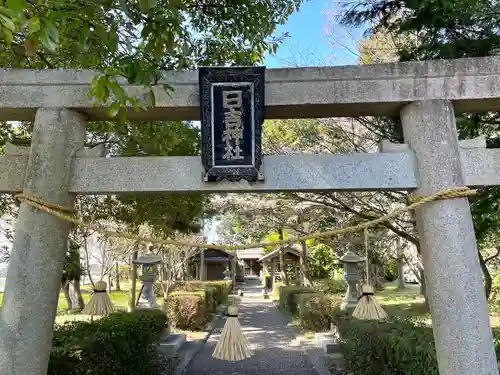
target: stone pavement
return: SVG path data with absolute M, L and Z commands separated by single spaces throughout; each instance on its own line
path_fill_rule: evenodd
M 244 295 L 239 306 L 239 320 L 254 352 L 253 357 L 240 362 L 234 363 L 213 359 L 212 354 L 226 319 L 219 320 L 211 336 L 186 368 L 182 375 L 275 375 L 279 374 L 296 375 L 317 375 L 318 373 L 302 350 L 301 345 L 293 346 L 295 336 L 292 331 L 287 325 L 288 319 L 276 309 L 271 301 L 258 298 L 260 288 L 253 279 L 242 286 Z

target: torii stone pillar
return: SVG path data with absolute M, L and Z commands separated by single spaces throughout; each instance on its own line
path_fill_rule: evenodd
M 498 375 L 498 369 L 489 320 L 489 315 L 479 262 L 471 213 L 467 198 L 455 198 L 428 203 L 421 208 L 416 210 L 415 215 L 422 251 L 427 290 L 429 300 L 440 375 Z M 420 188 L 415 191 L 415 195 L 429 195 L 439 191 L 464 185 L 453 106 L 451 102 L 443 100 L 431 100 L 413 103 L 403 108 L 401 114 L 404 138 L 415 154 Z
M 23 203 L 20 208 L 15 228 L 15 235 L 7 275 L 0 325 L 0 375 L 46 375 L 51 347 L 65 254 L 68 247 L 68 237 L 71 224 Z M 70 207 L 74 205 L 74 197 L 68 193 L 70 187 L 72 163 L 76 152 L 83 148 L 85 137 L 84 118 L 76 112 L 59 108 L 40 108 L 36 114 L 29 159 L 27 166 L 23 192 L 43 199 L 49 202 Z

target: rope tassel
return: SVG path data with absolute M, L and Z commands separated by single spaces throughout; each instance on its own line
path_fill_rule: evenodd
M 109 296 L 107 292 L 107 283 L 101 280 L 95 283 L 95 289 L 94 289 L 90 300 L 82 312 L 83 314 L 90 315 L 92 320 L 94 315 L 100 316 L 104 316 L 112 312 L 113 312 L 113 306 Z
M 368 228 L 367 225 L 364 229 L 366 273 L 366 283 L 362 287 L 362 291 L 355 309 L 352 315 L 355 319 L 362 320 L 382 320 L 387 318 L 387 314 L 383 308 L 380 305 L 374 295 L 375 288 L 370 283 L 369 257 L 368 250 Z
M 251 357 L 253 354 L 247 339 L 238 320 L 238 309 L 234 304 L 228 307 L 227 319 L 212 356 L 217 359 L 234 362 L 243 360 Z

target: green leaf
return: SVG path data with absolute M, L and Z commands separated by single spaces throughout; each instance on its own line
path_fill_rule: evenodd
M 146 95 L 146 101 L 147 105 L 152 106 L 150 107 L 155 107 L 156 105 L 156 98 L 153 90 L 151 88 Z
M 6 3 L 7 7 L 13 11 L 16 15 L 22 15 L 26 6 L 24 0 L 7 0 Z
M 124 109 L 120 112 L 120 122 L 122 123 L 126 123 L 127 119 L 127 112 L 124 107 Z
M 140 0 L 139 7 L 140 5 L 140 10 L 142 13 L 146 13 L 151 9 L 157 6 L 157 0 Z
M 59 33 L 57 28 L 51 21 L 47 20 L 45 20 L 44 23 L 45 31 L 48 37 L 52 39 L 53 42 L 57 44 L 59 41 Z
M 7 44 L 7 45 L 11 45 L 13 41 L 13 36 L 12 31 L 6 28 L 2 28 L 2 33 L 4 37 L 4 39 Z
M 30 35 L 36 33 L 40 30 L 41 26 L 40 23 L 40 19 L 36 16 L 35 16 L 31 18 L 26 22 L 26 25 L 28 29 L 28 34 Z
M 93 78 L 90 85 L 89 94 L 88 93 L 89 98 L 95 98 L 97 102 L 107 102 L 109 95 L 109 90 L 108 85 L 109 81 L 105 75 L 101 75 Z
M 3 6 L 0 6 L 0 13 L 3 14 L 9 18 L 13 19 L 17 18 L 15 12 L 11 9 L 7 8 Z
M 0 13 L 0 22 L 3 27 L 13 32 L 15 31 L 15 24 L 13 20 L 7 16 L 3 14 Z
M 94 93 L 97 89 L 98 84 L 99 86 L 99 76 L 94 76 L 94 77 L 90 83 L 90 86 L 88 95 L 89 99 L 93 97 L 94 95 Z
M 59 34 L 58 30 L 54 24 L 46 18 L 43 22 L 43 32 L 42 36 L 40 40 L 43 45 L 51 52 L 55 52 L 58 48 Z
M 111 118 L 115 118 L 119 113 L 121 108 L 121 104 L 119 102 L 116 102 L 112 103 L 108 110 L 108 114 Z
M 46 33 L 44 33 L 41 38 L 40 40 L 42 44 L 45 48 L 51 52 L 55 52 L 57 49 L 57 45 L 52 39 L 48 37 Z
M 118 101 L 122 103 L 126 102 L 127 96 L 125 91 L 117 82 L 113 81 L 108 81 L 108 86 Z

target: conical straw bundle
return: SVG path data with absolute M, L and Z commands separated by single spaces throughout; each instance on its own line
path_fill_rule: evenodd
M 113 311 L 113 306 L 109 296 L 107 292 L 107 283 L 104 281 L 99 281 L 95 283 L 95 288 L 93 291 L 91 298 L 89 302 L 83 310 L 83 314 L 92 315 L 103 316 L 108 314 Z
M 374 287 L 370 285 L 366 284 L 362 286 L 362 293 L 358 300 L 358 303 L 352 315 L 355 318 L 359 320 L 382 320 L 387 318 L 387 314 L 383 308 L 380 305 L 374 295 Z
M 236 306 L 233 305 L 228 307 L 227 319 L 212 356 L 214 358 L 226 361 L 240 361 L 251 357 L 253 354 L 248 341 L 243 332 L 240 324 L 238 320 L 238 312 Z
M 387 314 L 377 301 L 374 295 L 375 288 L 369 284 L 370 276 L 368 246 L 368 227 L 365 227 L 364 231 L 366 274 L 366 278 L 367 284 L 362 286 L 362 292 L 352 316 L 359 320 L 382 320 L 387 318 Z

